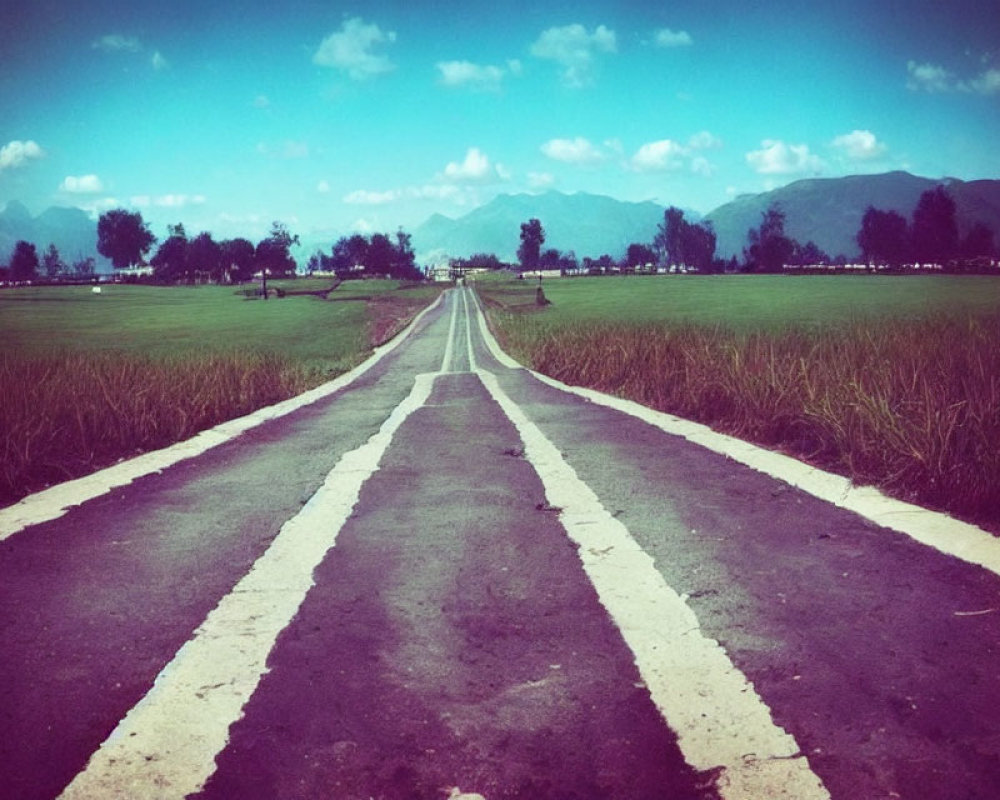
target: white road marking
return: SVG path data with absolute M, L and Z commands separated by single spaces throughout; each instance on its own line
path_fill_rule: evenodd
M 481 308 L 474 302 L 479 318 L 480 332 L 493 357 L 507 368 L 524 370 L 546 384 L 640 419 L 669 434 L 681 437 L 802 490 L 820 499 L 853 512 L 876 524 L 893 530 L 941 552 L 1000 575 L 1000 539 L 979 527 L 956 519 L 951 516 L 886 496 L 875 487 L 853 485 L 849 479 L 817 468 L 790 457 L 715 431 L 704 425 L 651 409 L 634 402 L 582 387 L 568 385 L 546 375 L 525 368 L 502 350 L 486 324 Z
M 0 510 L 0 542 L 28 527 L 57 519 L 73 507 L 100 496 L 144 476 L 161 471 L 183 460 L 195 457 L 267 421 L 281 417 L 341 390 L 359 378 L 408 337 L 422 318 L 442 301 L 440 296 L 435 302 L 422 311 L 400 335 L 376 349 L 366 361 L 335 379 L 305 393 L 202 432 L 189 439 L 163 449 L 150 452 L 81 478 L 65 482 L 28 496 L 12 506 Z
M 418 375 L 411 393 L 393 412 L 367 443 L 343 456 L 299 514 L 286 523 L 272 543 L 247 574 L 216 607 L 155 680 L 153 688 L 128 713 L 61 795 L 66 800 L 127 798 L 178 799 L 201 789 L 216 767 L 214 758 L 227 745 L 229 725 L 237 721 L 266 670 L 266 660 L 280 632 L 290 623 L 313 583 L 312 575 L 350 515 L 365 481 L 375 472 L 396 431 L 409 415 L 427 402 L 436 375 Z
M 447 341 L 445 351 L 440 370 L 441 373 L 446 373 L 450 371 L 453 357 L 453 345 L 457 321 L 458 311 L 458 305 L 457 300 L 453 300 Z
M 813 773 L 794 738 L 772 720 L 770 710 L 717 642 L 701 633 L 696 615 L 664 580 L 650 556 L 644 552 L 623 524 L 611 516 L 554 446 L 502 390 L 495 375 L 479 369 L 480 380 L 517 429 L 525 448 L 525 455 L 542 480 L 549 505 L 560 509 L 560 521 L 578 548 L 579 557 L 602 602 L 634 654 L 639 672 L 662 716 L 677 735 L 680 748 L 691 767 L 704 771 L 723 767 L 716 784 L 721 797 L 727 800 L 791 799 L 798 800 L 829 800 L 829 795 L 819 778 Z

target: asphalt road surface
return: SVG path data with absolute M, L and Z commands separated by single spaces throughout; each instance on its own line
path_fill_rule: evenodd
M 562 390 L 508 364 L 489 340 L 473 292 L 459 287 L 421 317 L 401 342 L 327 396 L 70 508 L 9 529 L 0 540 L 0 798 L 449 798 L 663 798 L 787 798 L 985 800 L 1000 797 L 1000 578 L 990 570 L 953 558 L 627 414 Z

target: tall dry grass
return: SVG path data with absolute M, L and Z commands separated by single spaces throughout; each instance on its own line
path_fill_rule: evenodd
M 74 477 L 117 461 L 122 456 L 161 447 L 186 438 L 213 425 L 297 394 L 317 382 L 309 374 L 277 355 L 244 353 L 158 358 L 120 353 L 31 356 L 8 353 L 0 355 L 0 503 L 9 502 L 44 485 Z
M 630 325 L 601 323 L 547 327 L 544 322 L 500 314 L 495 317 L 505 344 L 538 370 L 571 384 L 588 386 L 708 424 L 713 428 L 791 453 L 850 477 L 855 483 L 879 486 L 891 494 L 995 527 L 1000 523 L 1000 315 L 889 321 L 810 331 L 799 329 L 776 333 L 741 333 L 695 326 Z

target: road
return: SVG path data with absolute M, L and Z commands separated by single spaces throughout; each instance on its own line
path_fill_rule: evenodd
M 490 340 L 472 290 L 459 287 L 418 319 L 403 340 L 316 400 L 118 484 L 113 482 L 62 512 L 43 498 L 8 512 L 0 547 L 0 796 L 12 798 L 444 798 L 460 792 L 498 798 L 883 798 L 996 799 L 1000 762 L 1000 577 L 993 571 L 940 552 L 628 413 L 570 392 L 510 365 Z

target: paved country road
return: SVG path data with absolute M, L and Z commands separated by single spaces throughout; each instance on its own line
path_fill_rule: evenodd
M 58 516 L 38 500 L 0 535 L 0 798 L 444 798 L 459 791 L 488 798 L 787 798 L 983 800 L 1000 797 L 1000 578 L 994 571 L 942 553 L 624 412 L 570 393 L 509 364 L 490 341 L 472 291 L 460 287 L 423 315 L 399 344 L 318 399 L 127 483 L 101 490 Z

